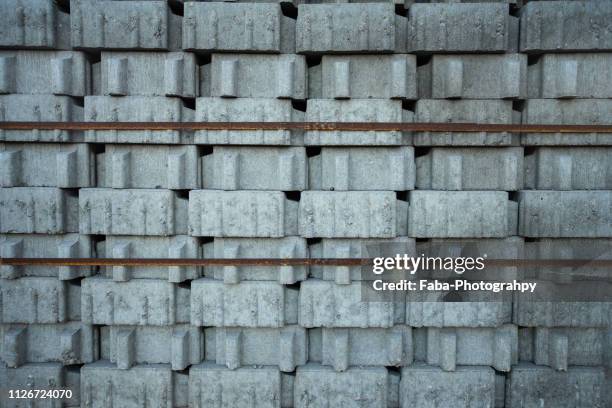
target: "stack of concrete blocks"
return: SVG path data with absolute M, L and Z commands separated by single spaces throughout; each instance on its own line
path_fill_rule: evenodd
M 602 302 L 530 302 L 529 296 L 502 297 L 454 292 L 403 293 L 371 299 L 366 291 L 368 275 L 359 266 L 49 267 L 3 265 L 0 270 L 0 386 L 11 389 L 70 388 L 74 394 L 63 406 L 104 407 L 481 407 L 611 407 L 612 399 L 612 305 Z M 2 257 L 213 258 L 358 258 L 376 255 L 370 248 L 414 255 L 440 250 L 452 257 L 471 244 L 490 258 L 609 258 L 612 245 L 612 135 L 366 131 L 0 131 L 0 252 Z M 566 1 L 411 2 L 220 2 L 168 0 L 5 0 L 0 3 L 0 121 L 130 122 L 256 121 L 612 124 L 612 2 Z M 578 269 L 496 267 L 466 278 L 508 281 L 518 278 L 534 279 L 553 293 L 564 284 L 612 283 L 610 272 L 587 267 Z M 32 402 L 0 396 L 0 407 L 22 407 Z

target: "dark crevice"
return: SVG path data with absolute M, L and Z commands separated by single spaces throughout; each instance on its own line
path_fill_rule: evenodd
M 414 152 L 415 158 L 418 157 L 424 156 L 430 153 L 432 147 L 424 147 L 420 146 L 414 148 Z
M 319 146 L 309 146 L 305 148 L 307 157 L 311 157 L 320 155 L 322 150 L 323 149 Z
M 307 106 L 307 100 L 292 100 L 292 106 L 293 108 L 302 112 L 306 112 Z
M 182 2 L 177 0 L 168 0 L 168 5 L 172 13 L 176 15 L 183 16 L 184 16 L 184 6 Z
M 181 98 L 183 106 L 186 108 L 193 110 L 197 109 L 196 108 L 196 98 L 183 98 L 185 97 Z
M 408 201 L 408 191 L 396 191 L 396 199 L 403 201 Z
M 190 190 L 188 189 L 181 189 L 179 190 L 173 190 L 177 197 L 179 198 L 188 200 L 189 198 L 189 194 Z
M 204 54 L 196 54 L 196 62 L 198 66 L 202 66 L 205 65 L 210 64 L 212 59 L 212 55 L 208 53 Z
M 509 191 L 508 194 L 509 200 L 516 202 L 518 202 L 518 198 L 519 192 L 517 191 Z
M 417 61 L 417 67 L 429 64 L 433 56 L 429 54 L 430 55 L 417 55 L 416 59 Z
M 301 192 L 299 191 L 288 191 L 284 192 L 286 198 L 292 201 L 300 201 L 301 196 Z
M 319 244 L 322 240 L 321 238 L 307 238 L 306 241 L 308 246 L 315 245 L 315 244 Z
M 404 6 L 404 4 L 395 4 L 395 14 L 398 15 L 405 17 L 407 17 L 408 13 L 408 8 L 407 10 Z
M 294 5 L 291 3 L 286 2 L 283 2 L 280 4 L 281 8 L 282 15 L 293 19 L 297 19 L 298 15 L 298 8 Z
M 525 102 L 526 101 L 520 100 L 515 100 L 513 101 L 512 102 L 512 109 L 515 111 L 522 112 L 524 108 Z
M 416 101 L 410 100 L 402 100 L 402 108 L 403 110 L 407 110 L 413 112 L 415 111 L 416 103 Z
M 198 153 L 200 157 L 206 156 L 214 153 L 214 147 L 211 145 L 201 145 L 199 146 L 198 147 Z
M 322 60 L 322 56 L 318 55 L 309 55 L 307 56 L 306 57 L 306 61 L 307 65 L 309 68 L 320 65 Z

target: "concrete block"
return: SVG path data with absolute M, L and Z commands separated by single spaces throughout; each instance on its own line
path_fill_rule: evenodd
M 0 143 L 0 187 L 60 187 L 65 188 L 90 187 L 95 184 L 93 169 L 93 156 L 90 146 L 85 144 L 62 144 Z
M 612 190 L 612 149 L 604 147 L 574 147 L 539 147 L 533 150 L 529 150 L 525 158 L 525 187 L 529 189 L 552 190 Z
M 101 94 L 116 96 L 134 95 L 155 96 L 176 96 L 190 98 L 198 96 L 199 78 L 199 68 L 197 64 L 195 54 L 182 52 L 159 53 L 153 52 L 102 52 L 100 65 L 101 77 Z
M 612 306 L 610 302 L 543 301 L 539 301 L 528 295 L 521 296 L 515 295 L 513 313 L 513 322 L 519 326 L 530 327 L 573 327 L 584 328 L 607 327 L 612 326 Z
M 304 121 L 304 113 L 294 108 L 290 100 L 286 99 L 256 98 L 197 98 L 196 103 L 196 121 L 224 122 L 228 121 L 295 122 Z M 282 130 L 264 130 L 244 131 L 214 130 L 200 130 L 195 132 L 195 143 L 199 144 L 244 145 L 303 145 L 302 131 Z
M 560 125 L 567 124 L 608 125 L 612 124 L 612 118 L 609 114 L 612 110 L 612 99 L 584 99 L 564 100 L 542 99 L 528 99 L 522 112 L 522 124 L 543 124 Z M 521 144 L 526 146 L 533 145 L 552 145 L 589 146 L 612 145 L 612 133 L 568 133 L 557 133 L 542 134 L 534 133 L 525 133 L 521 135 Z
M 201 257 L 201 251 L 199 242 L 197 238 L 184 235 L 164 237 L 116 236 L 108 236 L 97 252 L 103 257 L 110 258 L 165 258 L 169 259 L 178 258 L 190 258 L 197 259 Z M 142 267 L 113 266 L 100 268 L 105 277 L 111 278 L 116 281 L 125 281 L 133 279 L 161 279 L 176 283 L 198 278 L 201 274 L 201 268 L 193 266 Z
M 203 187 L 207 189 L 238 190 L 244 189 L 253 190 L 266 190 L 299 191 L 307 189 L 308 185 L 307 160 L 305 148 L 301 147 L 263 147 L 241 146 L 214 146 L 212 154 L 202 156 L 203 180 Z
M 205 338 L 206 360 L 211 360 L 232 370 L 244 366 L 278 366 L 280 371 L 292 372 L 299 366 L 304 365 L 308 359 L 308 342 L 306 329 L 298 326 L 287 326 L 280 328 L 212 328 L 205 330 Z
M 428 63 L 418 68 L 419 88 L 419 98 L 446 99 L 458 98 L 465 99 L 524 99 L 527 94 L 527 56 L 520 54 L 486 55 L 461 55 L 434 55 Z M 461 30 L 466 30 L 464 25 Z
M 544 1 L 526 5 L 521 11 L 521 37 L 520 46 L 521 52 L 531 52 L 536 53 L 549 52 L 594 51 L 604 51 L 612 49 L 612 33 L 607 29 L 609 21 L 612 17 L 612 4 L 606 2 L 592 1 L 573 1 L 569 3 L 557 1 Z
M 98 277 L 82 279 L 81 313 L 83 322 L 101 325 L 131 325 L 154 326 L 170 326 L 175 324 L 189 322 L 189 289 L 175 284 L 159 280 L 145 279 L 133 280 L 126 282 L 116 282 L 112 280 Z
M 416 157 L 416 177 L 418 189 L 449 190 L 498 190 L 513 191 L 521 189 L 523 185 L 523 147 L 500 147 L 494 148 L 490 147 L 478 148 L 451 148 L 433 147 L 426 154 Z
M 414 151 L 413 147 L 379 147 L 375 149 L 360 147 L 341 148 L 337 147 L 325 147 L 321 149 L 321 154 L 309 157 L 309 188 L 315 190 L 387 190 L 402 191 L 414 189 L 415 180 Z
M 83 234 L 128 235 L 143 235 L 166 236 L 178 234 L 187 234 L 187 199 L 170 190 L 138 189 L 126 189 L 120 190 L 100 188 L 95 189 L 81 189 L 79 193 L 79 231 Z
M 80 364 L 91 362 L 98 358 L 98 332 L 93 326 L 76 322 L 68 322 L 57 324 L 0 325 L 0 337 L 3 341 L 0 345 L 0 353 L 5 364 L 9 367 L 15 368 L 27 363 L 37 363 L 58 362 L 65 365 Z
M 310 245 L 309 248 L 311 258 L 351 258 L 362 259 L 371 258 L 379 256 L 388 256 L 398 254 L 408 254 L 410 257 L 416 255 L 415 240 L 407 237 L 400 237 L 389 239 L 323 239 Z M 339 285 L 347 285 L 354 281 L 362 281 L 367 279 L 368 275 L 363 274 L 363 266 L 324 266 L 310 265 L 310 276 L 315 278 L 334 282 Z
M 437 123 L 441 122 L 456 123 L 507 124 L 520 124 L 520 113 L 513 110 L 511 101 L 505 100 L 442 100 L 422 99 L 416 102 L 414 122 Z M 519 135 L 506 132 L 417 132 L 414 136 L 414 146 L 519 146 Z
M 408 12 L 407 37 L 406 44 L 408 52 L 439 52 L 443 53 L 464 52 L 516 52 L 518 47 L 518 18 L 510 15 L 508 5 L 503 3 L 471 4 L 455 4 L 433 3 L 431 4 L 412 4 Z
M 66 368 L 59 363 L 35 363 L 23 365 L 17 368 L 10 368 L 0 363 L 0 384 L 2 384 L 4 389 L 9 390 L 66 389 L 71 389 L 73 393 L 71 399 L 56 400 L 40 399 L 36 400 L 30 399 L 11 399 L 7 391 L 3 392 L 0 398 L 0 406 L 13 408 L 48 407 L 52 406 L 50 400 L 58 406 L 79 407 L 79 371 Z
M 299 209 L 299 235 L 309 238 L 315 237 L 332 238 L 391 238 L 406 234 L 406 222 L 408 207 L 407 202 L 396 199 L 396 193 L 388 191 L 356 192 L 337 192 L 307 191 L 302 194 Z
M 96 157 L 98 186 L 112 188 L 147 188 L 158 189 L 162 188 L 182 190 L 200 188 L 202 184 L 200 157 L 197 146 L 145 145 L 114 145 L 110 144 L 105 146 L 105 151 Z
M 399 367 L 411 364 L 413 360 L 412 332 L 409 326 L 398 325 L 391 328 L 324 328 L 320 330 L 310 331 L 311 335 L 318 332 L 321 337 L 321 352 L 321 363 L 326 366 L 332 366 L 338 372 L 350 370 L 350 366 L 390 366 Z
M 92 242 L 89 236 L 76 234 L 54 235 L 42 235 L 9 234 L 0 236 L 0 256 L 8 258 L 90 258 L 93 254 Z M 92 275 L 93 267 L 56 266 L 18 265 L 1 265 L 0 270 L 0 278 L 7 279 L 15 279 L 28 276 L 49 277 L 55 277 L 61 280 L 67 280 Z
M 546 191 L 520 191 L 519 196 L 519 234 L 526 237 L 599 238 L 612 237 L 612 191 Z
M 506 398 L 506 407 L 511 408 L 537 406 L 550 406 L 565 408 L 582 406 L 597 407 L 605 407 L 604 398 L 605 385 L 604 370 L 598 367 L 572 367 L 566 372 L 555 371 L 551 368 L 526 364 L 514 366 L 508 380 Z
M 70 49 L 70 15 L 59 8 L 56 2 L 49 0 L 5 0 L 0 5 L 0 47 L 5 48 L 59 49 Z
M 84 118 L 85 122 L 180 122 L 184 121 L 189 122 L 194 120 L 195 111 L 187 107 L 180 98 L 163 97 L 129 96 L 122 97 L 100 96 L 86 96 L 85 101 Z M 85 141 L 96 143 L 140 143 L 163 144 L 191 143 L 193 139 L 193 132 L 173 130 L 118 131 L 114 130 L 87 130 L 85 134 Z
M 41 187 L 14 187 L 10 188 L 0 188 L 0 206 L 2 210 L 0 214 L 0 233 L 25 233 L 60 234 L 78 231 L 78 197 L 68 191 L 55 188 Z
M 501 238 L 516 235 L 518 203 L 508 200 L 508 192 L 494 191 L 427 191 L 417 190 L 409 192 L 409 200 L 410 204 L 408 222 L 408 235 L 417 238 Z
M 334 99 L 366 99 L 370 98 L 395 99 L 416 99 L 417 95 L 416 80 L 417 71 L 416 66 L 416 59 L 414 55 L 397 54 L 393 55 L 355 55 L 345 56 L 323 55 L 321 63 L 321 84 L 316 95 L 308 95 L 312 98 Z
M 518 331 L 516 326 L 507 324 L 496 328 L 427 328 L 426 341 L 427 352 L 425 358 L 428 365 L 438 366 L 445 371 L 456 371 L 458 366 L 490 366 L 498 371 L 507 372 L 511 371 L 511 366 L 518 363 Z
M 172 372 L 170 365 L 139 365 L 127 370 L 121 369 L 106 361 L 102 360 L 94 363 L 85 365 L 81 369 L 81 399 L 83 406 L 95 408 L 139 408 L 145 406 L 153 406 L 162 408 L 181 407 L 187 406 L 188 374 Z
M 43 122 L 47 121 L 74 122 L 83 121 L 83 107 L 74 99 L 67 96 L 41 95 L 0 95 L 0 121 L 18 121 Z M 0 141 L 33 142 L 43 142 L 47 141 L 58 142 L 75 142 L 82 141 L 82 132 L 58 130 L 0 130 Z
M 480 407 L 494 407 L 496 398 L 495 372 L 492 368 L 479 366 L 473 367 L 458 367 L 456 371 L 450 372 L 444 371 L 440 368 L 423 365 L 418 365 L 402 368 L 400 387 L 400 404 L 401 408 L 416 407 L 430 408 L 442 406 L 451 406 L 459 408 Z
M 228 191 L 206 190 L 192 190 L 189 194 L 189 235 L 198 236 L 239 237 L 280 237 L 297 234 L 297 217 L 298 203 L 288 199 L 282 192 L 274 191 Z
M 278 408 L 292 406 L 285 404 L 284 393 L 291 393 L 291 389 L 284 389 L 288 384 L 286 377 L 275 367 L 245 367 L 235 370 L 231 370 L 223 366 L 207 363 L 191 367 L 189 374 L 189 406 L 195 408 L 218 407 L 228 407 L 245 408 L 249 407 Z
M 393 4 L 363 4 L 356 3 L 339 5 L 331 4 L 299 4 L 298 9 L 298 15 L 296 27 L 296 53 L 325 53 L 329 54 L 348 53 L 400 53 L 405 51 L 405 42 L 406 18 L 395 13 Z
M 184 370 L 190 365 L 200 363 L 204 358 L 204 342 L 202 329 L 186 325 L 162 326 L 104 326 L 100 328 L 101 359 L 108 360 L 116 364 L 117 368 L 127 370 L 138 364 L 170 364 L 173 370 Z
M 366 298 L 361 283 L 355 282 L 348 285 L 337 285 L 333 282 L 310 279 L 301 283 L 299 298 L 299 325 L 307 328 L 320 327 L 338 328 L 349 327 L 369 328 L 373 327 L 386 328 L 392 327 L 396 324 L 404 322 L 403 297 L 397 295 L 395 299 L 389 299 L 373 301 Z
M 91 92 L 91 69 L 89 61 L 83 53 L 70 51 L 0 51 L 0 94 L 49 94 L 75 96 L 83 96 Z
M 575 54 L 545 54 L 529 67 L 528 71 L 529 75 L 529 98 L 612 98 L 612 92 L 607 85 L 612 77 L 612 54 L 604 53 L 579 53 Z
M 93 50 L 106 49 L 155 50 L 176 50 L 181 48 L 181 35 L 182 17 L 172 13 L 165 1 L 138 1 L 132 2 L 105 0 L 70 0 L 71 44 L 73 48 Z
M 185 4 L 185 20 L 183 26 L 183 49 L 207 52 L 238 52 L 275 53 L 293 53 L 295 49 L 295 20 L 283 14 L 280 4 L 268 3 L 249 4 L 233 3 L 212 3 L 208 2 L 200 3 L 189 2 Z
M 223 282 L 209 279 L 199 279 L 191 282 L 191 324 L 197 326 L 232 327 L 280 327 L 297 322 L 297 307 L 298 289 L 281 285 L 275 282 L 242 282 L 238 284 L 227 284 Z
M 202 76 L 206 83 L 202 88 L 211 92 L 201 92 L 202 96 L 225 97 L 270 98 L 295 99 L 306 99 L 308 90 L 307 83 L 308 74 L 305 57 L 293 54 L 271 55 L 245 54 L 213 54 L 211 64 L 209 76 Z M 234 6 L 244 4 L 230 4 Z
M 309 99 L 306 114 L 306 121 L 311 122 L 413 122 L 413 112 L 402 109 L 402 102 L 398 100 L 370 99 L 337 100 L 329 99 Z M 412 133 L 393 131 L 388 132 L 378 131 L 305 131 L 304 145 L 339 145 L 344 146 L 348 145 L 359 146 L 398 145 L 412 145 Z
M 309 257 L 307 244 L 305 239 L 300 237 L 286 237 L 282 238 L 216 238 L 211 242 L 203 245 L 203 257 L 221 259 L 231 258 L 246 259 L 278 258 L 287 259 L 300 258 L 305 259 Z M 291 265 L 277 266 L 253 266 L 249 265 L 237 266 L 228 265 L 226 266 L 216 266 L 204 267 L 204 276 L 223 281 L 227 283 L 238 283 L 242 281 L 277 281 L 282 284 L 291 284 L 307 279 L 309 266 L 295 266 Z
M 2 303 L 0 313 L 0 323 L 26 323 L 30 324 L 47 323 L 61 323 L 79 319 L 80 287 L 55 278 L 37 277 L 25 277 L 18 279 L 2 280 L 0 291 Z

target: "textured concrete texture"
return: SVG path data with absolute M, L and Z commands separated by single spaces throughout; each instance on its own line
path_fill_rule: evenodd
M 532 259 L 583 260 L 575 267 L 496 265 L 460 275 L 467 279 L 504 283 L 527 278 L 554 295 L 569 285 L 583 285 L 601 293 L 612 286 L 611 270 L 589 260 L 612 260 L 612 133 L 568 133 L 334 131 L 288 130 L 112 131 L 0 130 L 0 258 L 222 259 L 351 259 L 384 256 L 485 256 L 490 260 Z M 167 408 L 612 408 L 612 302 L 533 300 L 533 295 L 443 290 L 392 293 L 369 299 L 371 274 L 362 265 L 72 266 L 0 265 L 0 407 Z M 612 1 L 442 0 L 240 0 L 233 2 L 181 0 L 0 0 L 0 122 L 357 122 L 612 125 Z M 73 396 L 62 401 L 8 398 L 7 389 L 71 389 Z M 455 271 L 421 270 L 408 279 L 457 279 Z

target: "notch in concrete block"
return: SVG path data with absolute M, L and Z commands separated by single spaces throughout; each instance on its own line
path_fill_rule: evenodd
M 461 98 L 463 93 L 463 63 L 461 59 L 449 58 L 444 65 L 444 84 L 443 82 L 444 89 L 443 94 L 447 98 Z
M 233 370 L 241 366 L 242 354 L 242 329 L 227 329 L 225 337 L 225 364 L 229 369 Z
M 27 333 L 27 327 L 16 327 L 8 330 L 4 336 L 3 343 L 4 341 L 3 348 L 2 358 L 8 367 L 15 368 L 20 366 L 23 364 L 26 357 Z
M 509 325 L 496 329 L 494 336 L 493 342 L 493 362 L 492 366 L 498 371 L 507 372 L 511 371 L 511 364 L 516 363 L 517 357 L 517 336 L 516 327 Z
M 185 330 L 177 330 L 172 334 L 171 347 L 171 362 L 172 370 L 185 370 L 190 364 L 190 333 Z
M 282 98 L 293 98 L 295 93 L 294 85 L 296 78 L 296 64 L 295 59 L 279 59 L 277 63 L 277 97 Z
M 61 151 L 57 153 L 57 158 L 56 162 L 57 168 L 57 187 L 63 187 L 70 188 L 78 185 L 78 159 L 77 150 L 71 151 Z
M 333 365 L 335 370 L 341 372 L 347 370 L 349 365 L 349 329 L 335 329 L 331 332 L 333 333 L 334 355 Z
M 135 356 L 135 339 L 136 333 L 134 329 L 121 329 L 117 331 L 115 339 L 115 355 L 117 367 L 120 369 L 129 369 L 134 364 Z
M 568 367 L 569 351 L 569 339 L 567 334 L 553 329 L 545 328 L 535 328 L 535 353 L 534 360 L 537 365 L 546 365 L 551 367 L 558 371 L 567 371 Z
M 74 240 L 68 239 L 64 239 L 58 246 L 58 258 L 77 258 L 81 257 L 80 250 L 80 244 L 79 239 Z M 58 275 L 59 280 L 68 280 L 76 278 L 83 275 L 79 272 L 82 267 L 76 266 L 59 266 Z
M 182 96 L 183 92 L 183 76 L 185 62 L 183 58 L 170 58 L 165 60 L 164 71 L 164 80 L 165 96 Z
M 412 332 L 410 327 L 406 326 L 397 326 L 389 330 L 391 331 L 386 335 L 387 341 L 387 352 L 388 364 L 395 366 L 399 366 L 412 363 L 413 359 L 412 350 L 413 350 L 412 341 Z
M 127 151 L 117 151 L 113 152 L 112 159 L 112 165 L 113 169 L 112 178 L 112 188 L 130 188 L 130 168 L 131 152 Z
M 337 61 L 333 63 L 334 75 L 333 77 L 334 81 L 334 95 L 335 99 L 346 99 L 350 98 L 350 60 L 345 60 L 343 61 Z
M 578 60 L 561 60 L 557 62 L 558 66 L 557 74 L 555 80 L 555 95 L 556 98 L 572 98 L 578 96 Z
M 128 58 L 113 58 L 107 60 L 108 67 L 107 68 L 108 77 L 107 90 L 108 94 L 114 96 L 125 96 L 128 92 Z
M 279 370 L 286 372 L 291 372 L 295 370 L 297 365 L 296 356 L 297 352 L 296 337 L 296 332 L 292 327 L 287 329 L 281 329 L 279 344 Z
M 22 155 L 21 150 L 15 150 L 11 151 L 4 151 L 0 152 L 0 187 L 13 187 L 18 186 L 22 183 L 21 171 Z
M 222 60 L 220 66 L 220 97 L 237 97 L 238 95 L 237 86 L 238 77 L 239 61 L 237 60 Z
M 457 335 L 454 329 L 444 328 L 439 330 L 439 337 L 440 347 L 439 366 L 445 371 L 455 371 L 456 367 L 457 349 Z
M 115 245 L 112 249 L 113 258 L 126 259 L 130 258 L 131 254 L 131 244 L 128 242 L 120 242 Z M 130 280 L 130 271 L 128 266 L 113 266 L 113 281 L 126 281 Z
M 409 64 L 405 56 L 398 56 L 393 59 L 391 63 L 391 92 L 390 97 L 403 99 L 408 97 L 415 96 L 409 89 L 408 82 L 408 74 L 409 76 L 408 67 Z M 411 71 L 410 75 L 413 79 L 417 76 Z
M 81 354 L 82 346 L 81 342 L 82 336 L 82 330 L 79 328 L 68 328 L 61 333 L 60 342 L 62 362 L 65 365 L 77 364 L 81 362 Z
M 51 62 L 52 86 L 53 94 L 60 95 L 68 95 L 72 94 L 73 63 L 72 57 L 60 57 L 56 58 L 53 58 Z
M 23 239 L 14 239 L 8 240 L 7 238 L 0 247 L 0 251 L 2 258 L 19 258 L 23 257 Z M 16 265 L 0 265 L 0 278 L 5 279 L 16 279 L 21 277 L 22 271 L 22 266 Z
M 223 157 L 224 159 L 222 165 L 222 184 L 225 189 L 230 189 L 235 190 L 239 188 L 239 174 L 241 154 L 239 151 L 223 151 Z
M 188 247 L 186 241 L 177 241 L 169 246 L 168 251 L 168 259 L 175 259 L 186 258 L 188 255 Z M 168 266 L 168 278 L 169 282 L 179 283 L 185 281 L 187 278 L 187 266 Z
M 15 57 L 0 57 L 0 94 L 7 94 L 14 93 L 16 77 L 15 73 L 16 61 Z
M 168 156 L 167 171 L 168 189 L 181 189 L 185 187 L 185 181 L 187 153 L 186 151 L 181 151 L 183 152 L 169 153 Z

